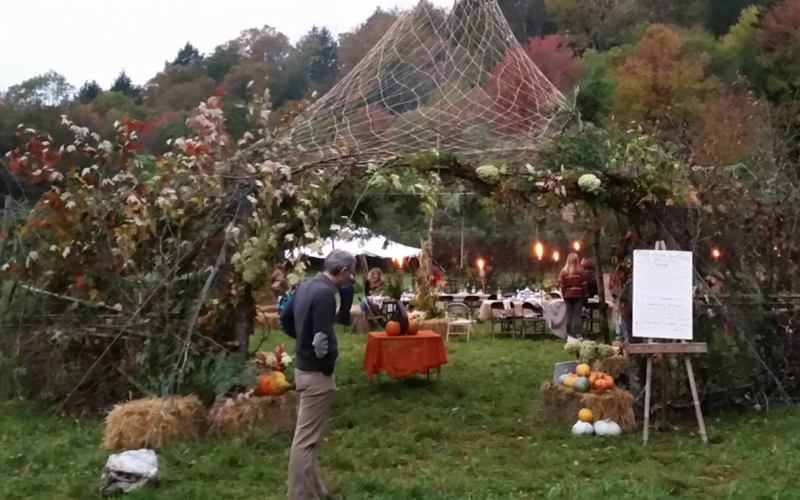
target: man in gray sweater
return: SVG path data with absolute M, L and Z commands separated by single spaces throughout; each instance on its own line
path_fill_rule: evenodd
M 289 500 L 316 500 L 325 498 L 327 494 L 317 468 L 317 453 L 321 442 L 328 411 L 331 405 L 336 387 L 333 375 L 336 360 L 338 356 L 338 345 L 334 330 L 336 314 L 336 293 L 338 288 L 350 280 L 355 273 L 356 258 L 345 250 L 334 250 L 325 259 L 323 272 L 299 286 L 280 316 L 280 323 L 285 332 L 296 340 L 296 371 L 295 382 L 300 398 L 298 416 L 289 465 Z

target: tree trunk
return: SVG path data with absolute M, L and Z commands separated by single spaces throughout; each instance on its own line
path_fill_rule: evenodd
M 598 227 L 594 231 L 593 240 L 592 244 L 595 264 L 596 278 L 596 283 L 598 288 L 599 304 L 599 309 L 601 317 L 600 326 L 603 337 L 606 344 L 611 344 L 610 326 L 608 320 L 608 310 L 607 299 L 605 295 L 605 289 L 604 270 L 601 258 L 601 233 L 602 229 Z M 598 215 L 596 208 L 593 207 L 592 211 L 596 219 Z
M 236 353 L 245 358 L 248 355 L 250 338 L 254 331 L 255 302 L 253 296 L 251 284 L 246 284 L 242 295 L 236 305 L 233 314 L 233 334 L 236 345 Z

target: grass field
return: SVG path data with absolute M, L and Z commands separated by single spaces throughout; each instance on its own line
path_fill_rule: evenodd
M 560 342 L 494 340 L 483 334 L 469 342 L 453 341 L 447 345 L 449 360 L 438 383 L 428 383 L 421 377 L 400 382 L 384 381 L 379 388 L 370 384 L 360 366 L 366 338 L 341 334 L 341 355 L 337 378 L 340 387 L 321 454 L 321 468 L 329 488 L 351 499 L 567 499 L 800 499 L 800 415 L 782 407 L 763 412 L 707 415 L 711 446 L 701 447 L 691 420 L 655 434 L 647 448 L 641 446 L 641 434 L 629 434 L 616 438 L 572 437 L 569 427 L 544 420 L 538 393 L 541 382 L 551 376 L 553 362 L 565 359 Z M 58 419 L 41 410 L 15 404 L 0 404 L 0 499 L 98 499 L 97 484 L 107 453 L 99 449 L 101 425 L 93 419 Z M 160 454 L 163 481 L 159 488 L 132 493 L 127 499 L 215 500 L 284 499 L 290 437 L 255 433 L 229 440 L 206 438 L 169 447 Z M 274 331 L 269 342 L 282 342 L 288 338 Z

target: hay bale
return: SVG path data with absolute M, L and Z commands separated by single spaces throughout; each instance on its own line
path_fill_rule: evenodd
M 628 372 L 628 357 L 623 355 L 624 356 L 613 356 L 595 361 L 592 366 L 592 370 L 602 372 L 611 376 L 615 379 Z
M 420 323 L 420 330 L 432 331 L 438 334 L 442 335 L 446 335 L 447 331 L 448 321 L 446 318 L 437 319 L 425 320 Z
M 581 393 L 557 383 L 551 382 L 545 382 L 540 389 L 546 415 L 552 419 L 572 426 L 577 420 L 578 411 L 583 408 L 589 408 L 594 415 L 595 420 L 611 420 L 619 424 L 624 431 L 632 431 L 636 429 L 636 424 L 634 410 L 634 398 L 629 392 L 623 389 L 616 387 L 601 394 L 591 393 Z
M 198 438 L 205 426 L 206 410 L 196 396 L 187 396 L 163 399 L 159 398 L 140 399 L 117 405 L 106 418 L 103 443 L 103 448 L 110 451 L 127 450 L 135 450 L 145 448 L 159 450 L 170 444 Z
M 291 390 L 280 396 L 257 396 L 233 398 L 226 398 L 216 402 L 209 413 L 208 418 L 209 432 L 214 435 L 233 435 L 255 428 L 272 433 L 292 432 L 295 428 L 299 398 L 297 392 Z

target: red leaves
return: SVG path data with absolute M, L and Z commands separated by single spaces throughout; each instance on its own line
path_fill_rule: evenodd
M 800 0 L 784 0 L 775 5 L 764 17 L 758 39 L 759 44 L 764 51 L 768 53 L 779 51 L 789 46 L 798 34 L 800 27 Z
M 537 78 L 531 59 L 520 49 L 507 51 L 505 59 L 496 65 L 490 74 L 486 92 L 491 100 L 491 109 L 494 113 L 499 132 L 507 134 L 538 134 L 539 128 L 546 125 L 547 121 L 544 117 L 550 115 L 550 110 L 552 94 L 550 89 Z
M 121 123 L 123 124 L 126 136 L 128 136 L 134 131 L 145 135 L 149 134 L 151 127 L 151 122 L 150 121 L 143 123 L 139 121 L 126 118 L 122 118 Z
M 73 270 L 72 277 L 73 282 L 72 287 L 75 291 L 83 291 L 85 287 L 85 281 L 84 276 L 74 271 Z
M 542 38 L 531 37 L 528 44 L 523 47 L 525 52 L 549 81 L 557 88 L 562 91 L 569 91 L 575 83 L 578 59 L 572 50 L 559 35 L 550 35 Z

